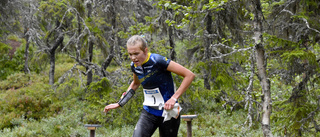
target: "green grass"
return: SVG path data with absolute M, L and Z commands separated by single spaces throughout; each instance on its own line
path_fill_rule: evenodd
M 3 137 L 10 137 L 14 136 L 27 137 L 31 136 L 36 137 L 52 136 L 50 137 L 59 136 L 87 136 L 89 132 L 84 125 L 81 121 L 81 110 L 73 110 L 71 112 L 66 111 L 60 114 L 55 117 L 46 118 L 39 121 L 33 120 L 32 119 L 26 120 L 21 118 L 11 121 L 19 125 L 11 129 L 5 129 L 0 132 Z M 228 136 L 263 136 L 260 129 L 252 130 L 245 132 L 246 128 L 241 126 L 242 122 L 244 122 L 239 119 L 239 115 L 244 115 L 240 113 L 233 116 L 229 117 L 224 114 L 199 114 L 199 118 L 194 119 L 192 122 L 193 126 L 192 125 L 193 136 L 197 136 L 208 137 L 215 136 L 219 137 Z M 124 125 L 121 127 L 116 127 L 112 126 L 112 123 L 106 123 L 103 127 L 99 127 L 96 131 L 96 137 L 102 137 L 106 136 L 111 137 L 127 137 L 132 135 L 134 129 L 134 125 Z M 187 126 L 186 121 L 182 120 L 181 121 L 178 137 L 185 137 L 187 134 Z M 153 137 L 159 137 L 158 130 L 154 133 Z M 200 121 L 204 119 L 206 121 Z

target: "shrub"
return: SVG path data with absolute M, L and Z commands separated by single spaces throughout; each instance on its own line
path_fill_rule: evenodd
M 123 107 L 110 111 L 106 114 L 103 113 L 103 110 L 106 105 L 112 103 L 116 103 L 119 99 L 122 93 L 126 91 L 129 85 L 125 84 L 119 87 L 111 86 L 111 85 L 107 78 L 103 78 L 96 82 L 92 82 L 88 88 L 85 93 L 85 102 L 88 107 L 83 109 L 84 114 L 84 118 L 83 122 L 90 124 L 98 124 L 112 123 L 111 125 L 116 127 L 120 127 L 124 125 L 134 125 L 138 119 L 142 105 L 143 94 L 140 92 L 136 92 L 135 96 Z
M 83 125 L 80 121 L 81 119 L 81 110 L 76 110 L 78 111 L 74 111 L 71 113 L 66 112 L 68 111 L 63 112 L 55 117 L 50 117 L 39 120 L 21 118 L 16 118 L 12 119 L 11 123 L 16 123 L 16 125 L 20 125 L 11 129 L 7 128 L 0 131 L 2 137 L 10 137 L 14 136 L 25 137 L 45 137 L 49 136 L 52 137 L 71 136 L 78 137 L 82 136 L 86 136 L 88 133 L 88 131 Z
M 55 96 L 54 92 L 50 89 L 51 86 L 43 84 L 36 84 L 31 88 L 25 88 L 17 90 L 7 90 L 2 100 L 0 100 L 0 114 L 3 119 L 1 119 L 0 124 L 0 129 L 5 128 L 16 126 L 17 125 L 12 124 L 10 120 L 20 117 L 24 117 L 22 118 L 28 119 L 30 118 L 38 120 L 45 117 L 51 116 L 55 114 L 61 110 L 61 104 Z
M 23 70 L 24 66 L 24 58 L 25 42 L 23 39 L 19 39 L 17 36 L 11 35 L 7 37 L 8 41 L 14 42 L 16 44 L 12 44 L 8 45 L 0 42 L 0 80 L 6 79 L 6 77 L 18 71 L 19 71 Z M 33 53 L 33 48 L 30 48 L 31 53 Z
M 11 61 L 9 56 L 8 53 L 8 52 L 11 48 L 11 47 L 5 44 L 0 42 L 0 80 L 1 80 L 5 79 L 8 75 L 12 74 L 15 70 L 14 64 L 12 63 L 15 63 Z
M 14 88 L 12 89 L 17 89 L 21 87 L 23 87 L 29 83 L 30 75 L 22 73 L 23 72 L 17 72 L 19 73 L 15 73 L 8 76 L 6 80 L 0 82 L 0 89 L 5 89 L 3 90 Z

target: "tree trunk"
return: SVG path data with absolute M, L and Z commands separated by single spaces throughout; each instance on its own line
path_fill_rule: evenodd
M 88 49 L 88 57 L 87 61 L 90 62 L 92 62 L 93 52 L 93 44 L 94 46 L 93 40 L 93 36 L 89 36 Z M 93 75 L 92 70 L 89 70 L 91 68 L 87 67 L 86 68 L 87 72 L 88 70 L 87 76 L 87 86 L 89 86 L 93 80 Z M 92 6 L 91 2 L 89 2 L 87 3 L 88 13 L 88 18 L 90 18 L 92 13 Z
M 210 40 L 212 39 L 208 37 L 204 37 L 205 41 L 204 46 L 205 44 L 204 56 L 205 62 L 208 62 L 208 66 L 205 70 L 204 75 L 204 87 L 209 90 L 211 89 L 210 83 L 211 73 L 211 67 L 212 65 L 210 60 L 211 54 L 210 48 L 212 40 Z M 212 34 L 212 25 L 211 27 L 212 21 L 212 17 L 209 13 L 206 18 L 206 33 L 208 34 Z
M 173 34 L 174 32 L 174 26 L 168 26 L 168 35 L 169 39 L 170 53 L 170 58 L 171 60 L 175 60 L 176 57 L 175 46 L 173 35 L 175 34 Z M 174 18 L 173 14 L 174 15 L 173 9 L 170 8 L 168 11 L 169 11 L 168 14 L 170 14 L 169 17 L 170 20 L 173 20 Z M 174 3 L 175 1 L 176 0 L 171 0 L 171 3 Z
M 55 51 L 49 53 L 50 61 L 49 77 L 49 84 L 52 85 L 54 84 L 54 80 L 55 66 Z
M 170 25 L 168 29 L 169 40 L 169 44 L 171 48 L 170 51 L 170 58 L 171 60 L 175 60 L 176 53 L 175 50 L 175 45 L 173 37 L 173 27 L 171 26 Z
M 64 37 L 62 33 L 58 35 L 58 37 L 52 48 L 49 51 L 50 62 L 49 77 L 49 84 L 52 85 L 54 84 L 54 80 L 55 66 L 55 54 L 56 50 L 58 47 L 63 41 Z
M 270 82 L 266 71 L 266 64 L 267 66 L 265 52 L 263 44 L 263 39 L 262 35 L 263 29 L 262 25 L 263 17 L 260 0 L 253 0 L 253 5 L 254 11 L 253 9 L 254 17 L 253 23 L 254 29 L 254 35 L 256 55 L 257 64 L 258 76 L 262 90 L 263 95 L 262 98 L 263 103 L 262 105 L 263 109 L 262 116 L 262 129 L 265 137 L 273 137 L 272 133 L 270 129 L 270 117 L 272 109 L 271 102 Z
M 25 52 L 24 57 L 25 61 L 24 66 L 24 73 L 26 74 L 30 74 L 30 70 L 28 65 L 29 53 L 29 43 L 30 45 L 29 37 L 30 37 L 28 33 L 29 29 L 29 23 L 27 23 L 25 29 L 24 35 L 26 42 Z M 31 13 L 30 8 L 30 2 L 28 6 L 29 10 L 29 14 Z
M 28 65 L 29 53 L 29 43 L 30 43 L 29 39 L 29 35 L 27 34 L 26 33 L 29 31 L 27 30 L 25 34 L 26 43 L 25 51 L 24 58 L 25 59 L 24 70 L 25 74 L 30 74 L 30 70 Z
M 108 56 L 103 63 L 101 68 L 103 69 L 102 72 L 105 76 L 104 71 L 105 69 L 106 71 L 106 69 L 110 64 L 115 55 L 114 51 L 115 52 L 114 48 L 115 49 L 117 47 L 114 47 L 118 45 L 116 45 L 117 43 L 116 32 L 114 31 L 113 30 L 112 37 L 113 42 L 110 48 L 110 51 Z M 117 25 L 116 27 L 116 14 L 115 9 L 116 3 L 115 5 L 115 0 L 112 0 L 112 18 L 111 22 L 113 27 L 111 28 L 116 29 Z
M 116 20 L 117 16 L 116 11 L 116 6 L 117 6 L 115 2 L 117 0 L 112 0 L 112 18 L 111 22 L 112 28 L 113 29 L 112 32 L 112 38 L 113 42 L 112 44 L 113 46 L 111 47 L 113 52 L 109 52 L 114 55 L 110 56 L 109 62 L 108 65 L 108 67 L 111 62 L 115 54 L 116 56 L 119 55 L 120 55 L 120 50 L 116 50 L 120 47 L 117 44 L 117 40 L 118 40 L 116 35 L 117 33 L 117 26 L 116 22 L 117 24 Z M 114 52 L 117 54 L 112 53 Z
M 270 117 L 272 109 L 271 102 L 271 95 L 270 86 L 270 82 L 266 73 L 266 68 L 264 64 L 265 58 L 264 54 L 265 54 L 264 48 L 261 44 L 256 45 L 256 55 L 257 61 L 258 75 L 262 89 L 263 96 L 262 97 L 263 105 L 262 103 L 263 108 L 262 119 L 262 128 L 264 135 L 264 136 L 268 137 L 272 136 L 272 134 L 270 130 Z
M 92 36 L 89 37 L 88 48 L 88 55 L 89 53 L 88 58 L 87 62 L 88 60 L 88 62 L 92 62 L 93 52 L 93 46 L 94 44 Z M 90 85 L 93 79 L 93 74 L 91 69 L 87 74 L 87 85 Z M 87 70 L 89 69 L 88 67 Z

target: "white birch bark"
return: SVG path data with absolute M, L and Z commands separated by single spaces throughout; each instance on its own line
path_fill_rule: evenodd
M 253 9 L 254 18 L 253 22 L 254 30 L 254 34 L 253 38 L 255 41 L 256 60 L 257 64 L 258 76 L 259 78 L 263 96 L 262 97 L 262 122 L 261 120 L 262 128 L 265 137 L 273 137 L 272 133 L 270 129 L 270 119 L 272 107 L 271 104 L 271 100 L 270 83 L 266 70 L 267 61 L 266 60 L 265 51 L 263 43 L 263 35 L 262 37 L 263 29 L 262 23 L 263 19 L 263 14 L 262 12 L 260 0 L 254 0 L 252 1 L 254 10 Z

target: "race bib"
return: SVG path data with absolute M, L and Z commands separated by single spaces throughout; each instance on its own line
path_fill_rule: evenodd
M 164 104 L 164 101 L 159 89 L 160 88 L 156 88 L 154 89 L 143 89 L 144 93 L 144 100 L 143 105 L 148 106 L 160 106 Z

